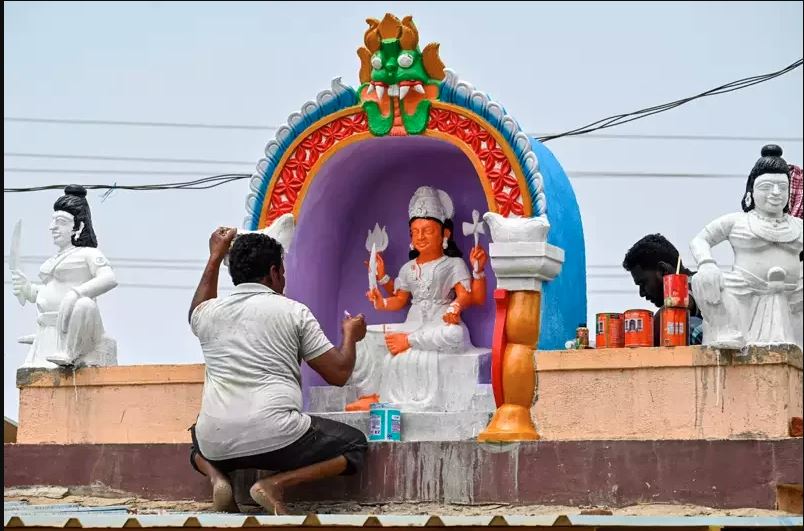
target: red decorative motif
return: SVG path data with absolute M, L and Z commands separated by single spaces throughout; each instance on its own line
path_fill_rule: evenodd
M 260 226 L 268 226 L 281 215 L 292 212 L 309 173 L 318 160 L 328 151 L 352 135 L 369 131 L 365 112 L 359 111 L 353 114 L 339 118 L 312 132 L 299 143 L 286 159 L 268 199 Z M 497 205 L 497 211 L 505 217 L 511 214 L 524 215 L 524 206 L 518 179 L 502 148 L 488 130 L 475 121 L 452 110 L 431 108 L 428 129 L 441 132 L 460 139 L 475 153 L 483 165 Z
M 301 191 L 310 171 L 318 160 L 329 150 L 345 139 L 355 134 L 366 132 L 368 128 L 366 116 L 362 111 L 354 114 L 339 118 L 312 132 L 300 142 L 285 161 L 268 201 L 268 210 L 261 226 L 267 226 L 280 216 L 293 211 L 298 196 Z
M 498 212 L 505 217 L 511 214 L 524 215 L 524 208 L 519 183 L 515 173 L 503 150 L 491 134 L 478 123 L 452 110 L 431 108 L 428 129 L 442 132 L 461 139 L 478 156 L 486 171 L 486 176 L 491 186 L 497 205 Z

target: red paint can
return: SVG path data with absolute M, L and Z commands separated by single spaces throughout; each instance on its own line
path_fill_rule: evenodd
M 596 316 L 596 348 L 620 348 L 624 346 L 624 338 L 623 315 L 619 313 L 598 313 Z
M 649 310 L 635 309 L 624 312 L 624 342 L 626 347 L 653 347 L 653 313 Z
M 673 308 L 689 308 L 689 295 L 688 276 L 684 274 L 668 274 L 663 277 L 664 303 L 664 307 Z
M 665 307 L 660 312 L 661 336 L 661 346 L 684 346 L 688 345 L 689 335 L 689 311 L 685 308 L 675 308 Z

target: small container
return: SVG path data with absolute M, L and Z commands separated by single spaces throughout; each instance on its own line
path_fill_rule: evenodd
M 653 313 L 649 310 L 635 309 L 624 312 L 624 334 L 625 340 L 624 342 L 626 347 L 652 347 L 654 334 L 653 327 Z
M 673 308 L 665 307 L 660 312 L 661 336 L 661 346 L 685 346 L 689 344 L 689 311 L 685 308 Z
M 684 274 L 668 274 L 663 277 L 664 307 L 669 308 L 689 308 L 689 293 L 688 276 Z
M 624 346 L 624 325 L 623 314 L 617 313 L 598 313 L 596 316 L 596 349 L 607 348 L 620 348 Z
M 586 349 L 590 348 L 589 343 L 589 331 L 587 327 L 586 328 L 586 323 L 581 323 L 576 330 L 576 340 L 578 349 Z
M 401 441 L 401 411 L 386 403 L 375 403 L 370 406 L 369 419 L 369 441 Z

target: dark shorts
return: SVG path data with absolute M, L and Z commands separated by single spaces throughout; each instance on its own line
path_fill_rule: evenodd
M 195 432 L 195 425 L 191 426 L 192 445 L 190 461 L 194 469 L 200 472 L 194 463 L 194 455 L 197 453 L 206 459 L 221 472 L 226 473 L 241 469 L 255 469 L 279 472 L 293 470 L 331 459 L 343 455 L 347 461 L 347 467 L 343 474 L 355 474 L 362 466 L 367 448 L 366 436 L 359 430 L 348 425 L 332 420 L 311 416 L 311 426 L 301 438 L 287 446 L 267 453 L 216 461 L 208 459 L 200 452 Z

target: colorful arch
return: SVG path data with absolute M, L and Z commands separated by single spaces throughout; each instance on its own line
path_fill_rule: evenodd
M 532 216 L 533 210 L 526 179 L 513 151 L 501 134 L 472 112 L 450 104 L 434 102 L 430 115 L 428 126 L 423 136 L 438 138 L 457 146 L 472 163 L 478 175 L 486 197 L 489 210 L 503 215 Z M 319 170 L 331 156 L 348 145 L 371 138 L 365 114 L 361 107 L 357 106 L 339 111 L 312 124 L 295 139 L 279 161 L 268 180 L 268 185 L 255 228 L 268 227 L 277 217 L 290 212 L 298 215 L 309 187 Z
M 541 331 L 538 347 L 543 350 L 560 349 L 567 339 L 574 336 L 575 326 L 586 321 L 586 300 L 585 249 L 581 215 L 570 181 L 559 163 L 547 148 L 524 133 L 514 118 L 508 114 L 504 107 L 456 76 L 451 70 L 445 68 L 445 77 L 438 85 L 437 97 L 432 98 L 426 128 L 418 135 L 442 140 L 458 147 L 472 164 L 485 194 L 488 210 L 515 216 L 545 216 L 551 224 L 547 242 L 565 250 L 565 261 L 561 275 L 543 287 Z M 330 89 L 319 93 L 315 100 L 303 105 L 300 112 L 293 113 L 268 144 L 252 178 L 246 202 L 247 216 L 244 221 L 245 228 L 253 230 L 264 228 L 280 215 L 291 212 L 299 215 L 310 185 L 330 158 L 350 145 L 375 138 L 369 128 L 368 119 L 357 90 L 344 84 L 336 77 Z M 360 90 L 364 95 L 368 87 L 363 83 Z

